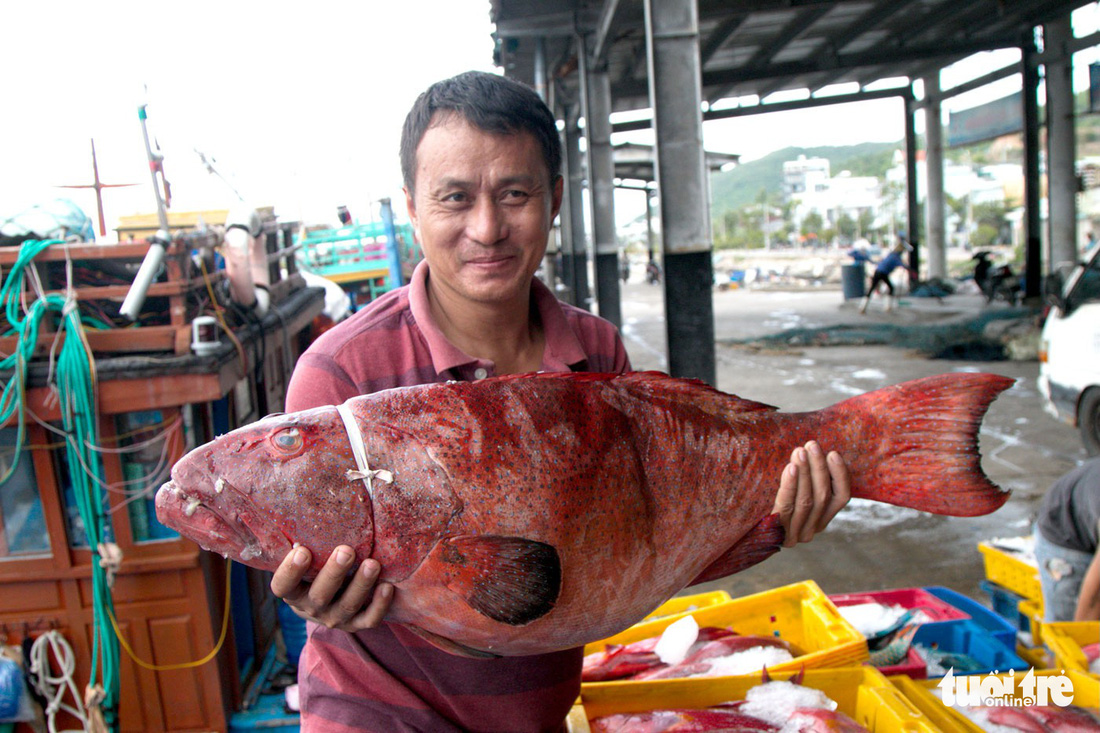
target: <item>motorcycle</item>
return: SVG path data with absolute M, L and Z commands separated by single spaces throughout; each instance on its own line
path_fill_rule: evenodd
M 1005 264 L 992 269 L 989 276 L 988 287 L 986 294 L 987 302 L 992 302 L 996 300 L 1002 300 L 1012 305 L 1017 305 L 1023 297 L 1023 286 L 1022 279 L 1014 273 L 1009 265 Z
M 649 284 L 659 284 L 661 275 L 659 265 L 651 261 L 646 265 L 646 282 Z

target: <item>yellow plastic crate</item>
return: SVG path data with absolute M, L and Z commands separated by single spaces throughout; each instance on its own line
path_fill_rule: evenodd
M 1086 622 L 1055 622 L 1044 624 L 1042 628 L 1042 642 L 1054 656 L 1054 668 L 1072 670 L 1100 679 L 1100 676 L 1090 673 L 1088 662 L 1082 649 L 1084 646 L 1100 642 L 1100 622 L 1096 621 Z
M 927 720 L 945 733 L 986 733 L 961 713 L 944 705 L 940 698 L 936 687 L 940 680 L 915 680 L 903 675 L 890 677 L 889 680 L 914 708 L 924 715 Z M 1100 704 L 1100 680 L 1067 669 L 1065 674 L 1073 683 L 1074 697 L 1073 704 L 1094 711 Z M 1037 670 L 1033 673 L 1038 676 L 1062 675 L 1062 670 Z M 1017 673 L 1017 678 L 1027 673 Z M 1002 678 L 1009 676 L 1001 674 Z
M 730 627 L 739 634 L 775 637 L 785 640 L 803 654 L 788 662 L 768 668 L 777 671 L 860 665 L 869 657 L 866 641 L 862 634 L 840 615 L 836 607 L 813 581 L 805 581 L 705 607 L 690 613 L 701 627 Z M 602 651 L 609 644 L 628 644 L 660 635 L 676 618 L 664 618 L 653 621 L 643 621 L 612 637 L 585 646 L 585 655 Z M 622 685 L 651 685 L 652 681 L 612 681 L 585 683 L 583 687 Z
M 674 679 L 659 682 L 655 686 L 623 685 L 582 690 L 581 702 L 585 722 L 581 725 L 579 713 L 570 717 L 570 732 L 575 733 L 588 733 L 587 720 L 617 713 L 642 712 L 661 709 L 695 709 L 743 699 L 749 689 L 761 683 L 759 675 L 723 678 Z M 877 670 L 871 667 L 850 667 L 834 669 L 806 671 L 802 684 L 822 691 L 838 703 L 838 709 L 874 733 L 940 733 L 938 729 L 915 707 Z M 794 672 L 773 674 L 773 679 L 789 679 Z
M 1042 646 L 1030 647 L 1026 647 L 1021 644 L 1017 644 L 1016 653 L 1019 657 L 1036 669 L 1049 669 L 1053 668 L 1054 664 L 1053 656 Z
M 660 620 L 667 619 L 671 622 L 700 609 L 726 602 L 731 600 L 731 596 L 726 591 L 713 591 L 705 593 L 675 597 L 667 601 L 643 619 L 643 621 Z
M 997 548 L 986 542 L 980 542 L 977 547 L 983 556 L 986 578 L 1030 600 L 1042 603 L 1042 594 L 1037 567 L 1026 562 L 1016 555 Z

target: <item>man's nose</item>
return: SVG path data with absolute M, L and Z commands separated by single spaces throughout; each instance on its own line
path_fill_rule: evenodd
M 468 232 L 470 237 L 481 244 L 493 244 L 505 237 L 507 233 L 506 219 L 499 203 L 490 197 L 479 197 L 470 213 L 468 224 Z

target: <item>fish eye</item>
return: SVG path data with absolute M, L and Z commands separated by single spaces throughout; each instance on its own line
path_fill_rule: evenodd
M 293 453 L 300 449 L 303 444 L 303 438 L 298 428 L 291 427 L 281 430 L 275 433 L 271 436 L 271 442 L 280 451 L 286 453 Z

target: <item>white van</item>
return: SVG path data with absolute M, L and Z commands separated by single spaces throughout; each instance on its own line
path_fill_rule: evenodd
M 1060 292 L 1053 295 L 1054 306 L 1048 315 L 1042 330 L 1038 387 L 1044 399 L 1044 409 L 1055 417 L 1079 428 L 1084 446 L 1089 455 L 1100 455 L 1100 247 L 1094 247 L 1083 263 L 1076 266 L 1065 280 Z

